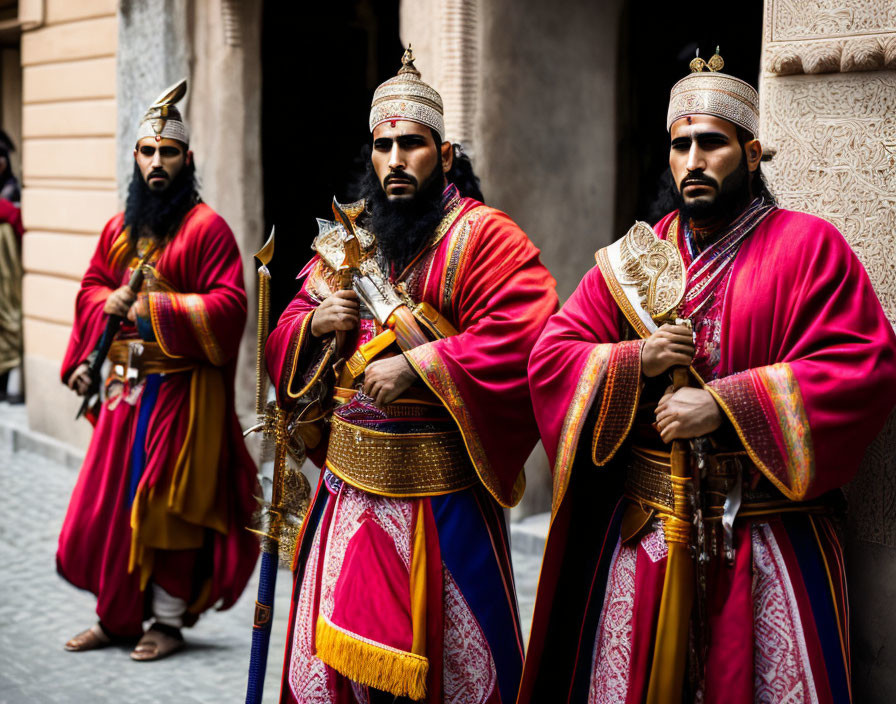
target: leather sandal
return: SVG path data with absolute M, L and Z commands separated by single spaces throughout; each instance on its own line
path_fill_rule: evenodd
M 87 651 L 106 647 L 112 644 L 112 640 L 102 629 L 98 622 L 86 630 L 76 635 L 65 643 L 64 648 L 66 651 L 75 652 Z
M 168 627 L 160 628 L 158 624 L 154 624 L 141 638 L 130 655 L 133 660 L 142 662 L 162 659 L 181 650 L 184 646 L 184 641 L 179 629 Z

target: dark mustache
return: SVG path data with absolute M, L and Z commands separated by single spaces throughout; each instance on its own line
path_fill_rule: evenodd
M 147 179 L 158 176 L 168 179 L 168 174 L 162 169 L 154 169 L 148 175 Z
M 689 175 L 680 181 L 679 190 L 681 190 L 688 185 L 706 185 L 718 189 L 719 187 L 715 180 L 705 175 Z
M 396 180 L 401 180 L 409 182 L 412 186 L 417 186 L 417 180 L 413 176 L 402 171 L 394 171 L 385 177 L 384 182 L 384 186 Z

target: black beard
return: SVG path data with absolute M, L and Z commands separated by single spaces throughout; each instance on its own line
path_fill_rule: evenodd
M 731 220 L 748 205 L 751 199 L 749 170 L 744 155 L 737 169 L 726 177 L 719 188 L 716 197 L 708 202 L 703 201 L 690 204 L 686 204 L 681 192 L 681 184 L 676 184 L 671 191 L 677 208 L 686 220 L 700 221 L 715 220 Z M 700 174 L 686 176 L 684 180 L 696 178 L 700 179 Z M 703 177 L 709 182 L 708 177 Z
M 154 191 L 150 189 L 136 164 L 129 186 L 125 209 L 124 225 L 129 228 L 129 239 L 134 245 L 140 237 L 149 236 L 162 240 L 175 234 L 189 210 L 200 201 L 195 174 L 195 165 L 191 162 L 186 163 L 164 191 Z
M 441 163 L 437 162 L 433 170 L 416 193 L 413 198 L 389 200 L 373 168 L 372 163 L 368 161 L 362 188 L 362 196 L 365 200 L 369 215 L 367 226 L 377 238 L 378 249 L 399 273 L 406 268 L 432 235 L 443 216 L 442 208 L 443 184 Z

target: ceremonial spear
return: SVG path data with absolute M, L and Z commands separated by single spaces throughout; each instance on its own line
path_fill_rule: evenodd
M 299 529 L 288 520 L 291 515 L 299 517 L 307 507 L 309 488 L 307 482 L 299 471 L 289 471 L 286 466 L 288 454 L 300 465 L 304 458 L 303 446 L 290 431 L 290 414 L 277 406 L 276 402 L 267 403 L 268 377 L 264 361 L 270 310 L 270 273 L 267 267 L 274 254 L 274 228 L 264 246 L 254 255 L 260 262 L 258 270 L 258 313 L 256 371 L 256 410 L 259 422 L 247 430 L 244 435 L 261 430 L 266 440 L 272 440 L 274 444 L 274 464 L 270 503 L 259 500 L 267 514 L 267 530 L 250 530 L 262 536 L 261 564 L 253 630 L 246 700 L 246 704 L 261 704 L 271 631 L 277 574 L 282 552 L 288 552 Z

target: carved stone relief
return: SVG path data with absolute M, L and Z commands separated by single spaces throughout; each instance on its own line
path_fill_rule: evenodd
M 769 0 L 766 5 L 768 14 L 766 25 L 773 41 L 814 40 L 824 37 L 845 36 L 878 32 L 896 32 L 896 5 L 889 0 L 851 0 L 847 4 L 841 0 Z
M 891 322 L 896 320 L 896 101 L 896 70 L 861 74 L 767 78 L 762 82 L 762 142 L 778 150 L 773 160 L 762 167 L 782 207 L 814 213 L 832 222 L 843 234 L 864 265 Z M 896 415 L 869 449 L 857 478 L 848 488 L 852 506 L 860 505 L 862 510 L 849 512 L 850 533 L 864 540 L 896 548 L 896 475 L 890 470 L 896 450 Z
M 783 207 L 814 213 L 831 221 L 842 232 L 866 267 L 891 321 L 896 322 L 896 249 L 893 238 L 896 227 L 896 72 L 876 72 L 865 75 L 781 78 L 765 81 L 763 86 L 761 135 L 764 142 L 777 150 L 774 160 L 763 166 Z
M 847 4 L 839 0 L 767 0 L 766 6 L 764 68 L 767 72 L 778 75 L 881 70 L 896 68 L 896 4 L 890 0 L 854 0 Z

